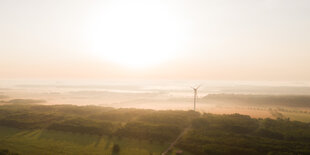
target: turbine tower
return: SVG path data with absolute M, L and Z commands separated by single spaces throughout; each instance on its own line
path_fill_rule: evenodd
M 196 106 L 197 96 L 197 92 L 199 88 L 201 85 L 197 86 L 199 87 L 190 87 L 193 89 L 194 93 L 194 112 L 196 110 Z

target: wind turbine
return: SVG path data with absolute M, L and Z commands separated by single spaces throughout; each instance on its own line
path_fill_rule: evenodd
M 196 87 L 190 87 L 193 89 L 194 93 L 194 112 L 196 110 L 196 106 L 197 96 L 197 92 L 201 85 L 200 85 Z

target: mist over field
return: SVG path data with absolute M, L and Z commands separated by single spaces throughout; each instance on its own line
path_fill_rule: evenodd
M 281 117 L 284 118 L 289 117 L 294 120 L 310 122 L 310 88 L 307 83 L 285 82 L 264 82 L 212 81 L 122 81 L 73 81 L 42 81 L 2 80 L 0 85 L 1 101 L 2 104 L 15 103 L 21 103 L 55 105 L 66 104 L 83 106 L 90 105 L 119 108 L 138 108 L 160 110 L 193 110 L 193 93 L 192 86 L 200 84 L 202 85 L 198 92 L 197 111 L 208 113 L 225 114 L 239 113 L 258 118 L 264 118 L 268 117 L 273 118 Z M 279 112 L 282 116 L 274 115 Z

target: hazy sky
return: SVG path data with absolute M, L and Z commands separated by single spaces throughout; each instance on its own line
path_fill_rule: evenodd
M 194 79 L 217 80 L 279 80 L 310 81 L 310 0 L 178 0 L 146 1 L 126 0 L 120 1 L 84 0 L 0 0 L 0 78 L 85 78 L 89 79 L 134 78 L 159 79 Z

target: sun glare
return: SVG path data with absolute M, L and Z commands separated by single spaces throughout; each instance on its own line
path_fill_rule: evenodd
M 96 17 L 93 27 L 92 40 L 92 49 L 96 56 L 108 61 L 128 67 L 137 68 L 146 67 L 159 64 L 172 58 L 177 54 L 177 48 L 180 43 L 179 29 L 176 18 L 169 11 L 169 10 L 160 5 L 145 3 L 122 3 L 120 4 L 116 3 L 114 4 L 110 4 L 101 14 Z

